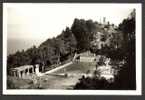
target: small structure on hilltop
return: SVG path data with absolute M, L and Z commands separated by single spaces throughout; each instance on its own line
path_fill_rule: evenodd
M 89 51 L 87 51 L 76 55 L 76 59 L 74 59 L 80 62 L 95 62 L 96 57 L 97 56 Z

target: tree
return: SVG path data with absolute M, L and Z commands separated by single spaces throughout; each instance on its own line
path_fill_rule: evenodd
M 66 28 L 62 33 L 62 40 L 64 40 L 65 50 L 66 50 L 66 54 L 71 54 L 75 51 L 77 43 L 76 39 L 74 35 L 70 29 L 68 28 L 70 27 L 66 27 Z
M 75 19 L 72 25 L 71 30 L 75 37 L 76 37 L 77 43 L 77 48 L 80 50 L 89 50 L 90 46 L 90 42 L 93 38 L 93 33 L 96 29 L 95 24 L 92 20 L 85 21 L 84 19 L 80 19 L 79 21 L 79 19 Z
M 119 25 L 119 29 L 125 34 L 123 34 L 124 38 L 123 48 L 124 52 L 124 59 L 125 59 L 127 63 L 125 64 L 123 68 L 119 73 L 119 75 L 117 79 L 117 83 L 122 83 L 122 85 L 120 87 L 124 89 L 135 89 L 136 87 L 136 76 L 135 72 L 136 74 L 135 68 L 136 70 L 135 64 L 136 66 L 135 55 L 135 16 L 132 16 L 130 20 L 130 18 L 124 19 L 122 23 Z M 126 80 L 128 81 L 123 81 Z

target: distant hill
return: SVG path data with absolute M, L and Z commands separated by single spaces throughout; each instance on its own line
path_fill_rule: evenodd
M 33 46 L 34 44 L 37 48 L 44 40 L 32 39 L 26 39 L 28 38 L 22 39 L 17 39 L 13 38 L 15 39 L 11 38 L 13 39 L 10 38 L 8 39 L 7 40 L 7 55 L 13 54 L 17 52 L 18 51 L 26 50 Z

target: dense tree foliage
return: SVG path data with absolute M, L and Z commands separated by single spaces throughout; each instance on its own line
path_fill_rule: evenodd
M 124 20 L 123 21 L 119 26 L 119 28 L 124 34 L 123 33 L 124 39 L 124 47 L 123 45 L 124 54 L 123 54 L 126 61 L 127 62 L 123 68 L 120 72 L 120 73 L 117 78 L 117 83 L 121 83 L 123 85 L 119 87 L 122 87 L 120 88 L 127 89 L 135 89 L 136 87 L 136 69 L 135 71 L 136 67 L 136 62 L 135 57 L 136 59 L 135 55 L 136 57 L 135 48 L 136 47 L 135 40 L 136 40 L 135 37 L 135 16 L 130 17 L 132 18 L 128 18 Z M 126 80 L 128 81 L 123 81 Z
M 85 50 L 89 50 L 90 48 L 90 42 L 93 38 L 93 32 L 96 32 L 96 24 L 91 20 L 89 20 L 85 21 L 84 19 L 80 19 L 79 21 L 79 19 L 75 19 L 73 24 L 71 28 L 72 31 L 75 36 L 78 43 L 77 46 L 78 50 L 82 51 Z

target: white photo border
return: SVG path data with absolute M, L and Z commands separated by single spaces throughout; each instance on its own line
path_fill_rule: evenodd
M 98 3 L 92 3 L 98 5 L 102 4 L 113 5 L 127 5 L 123 7 L 129 6 L 134 7 L 136 10 L 136 90 L 52 90 L 50 89 L 46 90 L 30 89 L 32 90 L 24 89 L 23 90 L 17 89 L 7 89 L 7 6 L 9 5 L 13 5 L 17 3 L 3 3 L 3 95 L 142 95 L 142 4 L 140 3 L 120 3 L 122 4 L 116 3 L 102 3 L 96 4 Z M 57 3 L 63 5 L 64 3 Z M 79 4 L 77 3 L 71 3 L 72 4 Z M 66 3 L 64 4 L 70 4 L 70 3 Z M 89 4 L 91 4 L 90 2 Z

